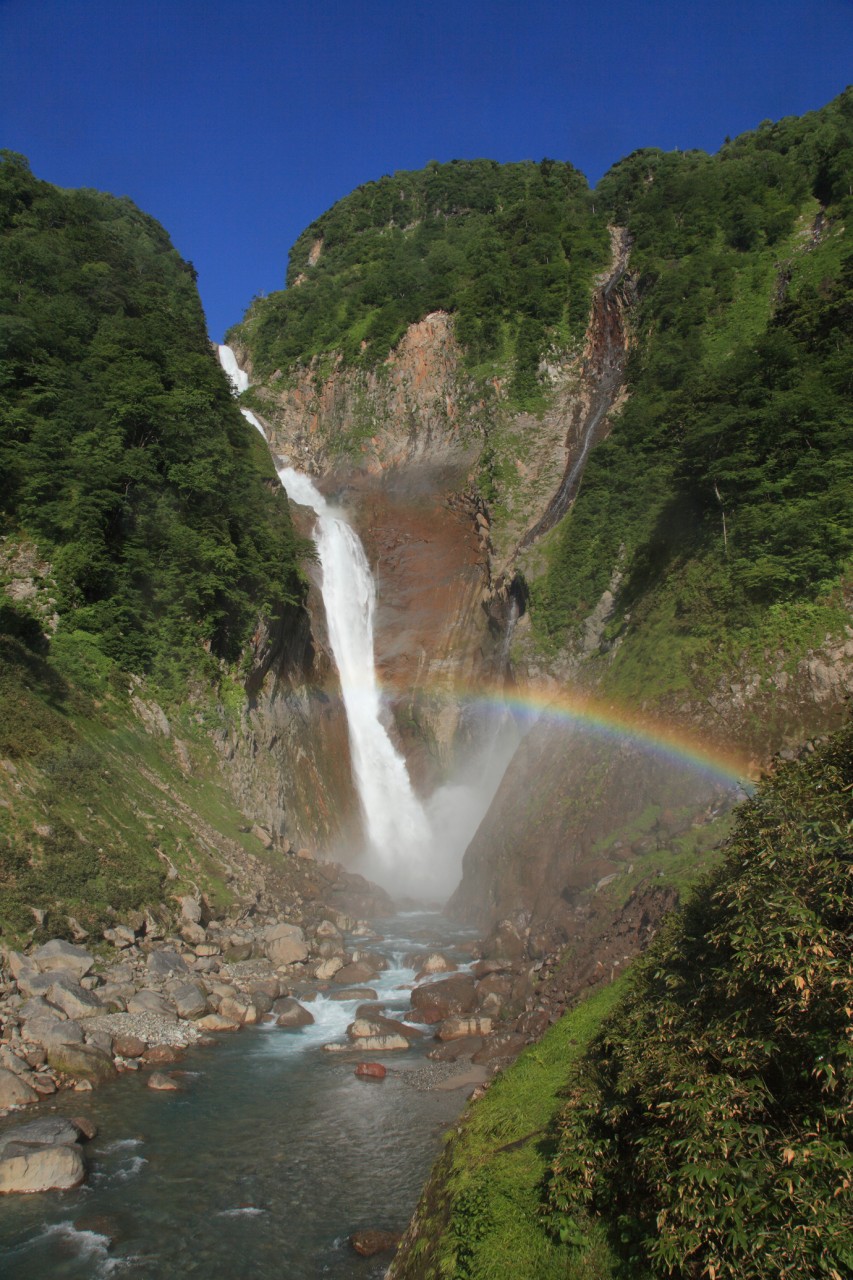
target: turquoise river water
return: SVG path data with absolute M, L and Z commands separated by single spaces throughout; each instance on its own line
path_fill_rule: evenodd
M 319 1277 L 380 1277 L 389 1259 L 360 1259 L 347 1240 L 356 1228 L 404 1229 L 446 1129 L 461 1111 L 469 1089 L 427 1090 L 416 1086 L 432 1043 L 428 1033 L 408 1053 L 380 1056 L 390 1072 L 383 1082 L 356 1079 L 353 1056 L 325 1052 L 322 1044 L 342 1040 L 357 1003 L 326 1001 L 322 996 L 310 1006 L 318 1022 L 296 1033 L 265 1025 L 222 1038 L 214 1047 L 190 1050 L 179 1065 L 185 1086 L 179 1094 L 147 1090 L 144 1071 L 91 1093 L 60 1095 L 55 1101 L 56 1112 L 91 1115 L 100 1132 L 86 1148 L 90 1171 L 88 1183 L 73 1192 L 0 1198 L 0 1274 L 7 1280 L 88 1280 L 107 1276 L 170 1280 L 201 1276 L 208 1280 L 315 1280 Z M 402 954 L 439 949 L 464 961 L 466 936 L 436 914 L 408 913 L 383 922 L 385 941 L 370 946 L 385 953 L 393 966 L 375 986 L 392 1015 L 406 1009 L 415 970 L 401 967 Z M 2 1121 L 4 1127 L 31 1117 L 31 1111 Z

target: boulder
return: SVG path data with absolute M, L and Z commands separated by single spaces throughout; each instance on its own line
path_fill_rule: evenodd
M 464 1016 L 472 1012 L 476 1006 L 476 989 L 474 979 L 468 975 L 458 974 L 449 978 L 428 983 L 416 988 L 411 995 L 411 1004 L 417 1015 L 417 1020 L 432 1024 L 440 1022 L 450 1017 Z
M 361 1256 L 369 1257 L 398 1248 L 401 1238 L 401 1234 L 377 1229 L 365 1229 L 354 1232 L 350 1238 L 351 1247 Z
M 15 1126 L 0 1134 L 0 1156 L 10 1143 L 21 1143 L 34 1146 L 46 1146 L 67 1145 L 77 1143 L 82 1133 L 80 1126 L 70 1119 L 58 1117 L 42 1117 L 24 1124 Z
M 345 950 L 343 942 L 332 938 L 325 938 L 315 941 L 312 947 L 313 952 L 319 957 L 323 959 L 328 959 L 334 957 L 340 957 L 344 963 Z
M 180 1091 L 181 1086 L 172 1076 L 161 1072 L 153 1072 L 149 1077 L 147 1084 L 147 1088 L 157 1091 Z
M 29 1105 L 38 1101 L 39 1097 L 38 1092 L 16 1073 L 4 1067 L 0 1067 L 0 1108 L 5 1108 Z
M 170 947 L 150 951 L 147 961 L 147 969 L 152 976 L 165 977 L 172 973 L 188 973 L 188 967 L 182 956 Z
M 479 1064 L 491 1063 L 497 1061 L 513 1061 L 527 1044 L 527 1039 L 524 1035 L 510 1031 L 502 1031 L 489 1036 L 485 1041 L 483 1045 L 472 1057 L 473 1062 Z
M 208 1012 L 207 995 L 198 983 L 189 981 L 176 984 L 169 989 L 169 996 L 179 1017 L 192 1020 L 200 1017 Z
M 262 932 L 262 936 L 267 944 L 285 938 L 297 941 L 304 941 L 304 932 L 300 926 L 285 922 L 279 922 L 265 928 Z
M 84 1019 L 105 1012 L 100 997 L 80 986 L 63 983 L 56 983 L 51 986 L 46 994 L 46 998 L 49 1003 L 63 1012 L 68 1019 Z
M 83 948 L 59 939 L 52 939 L 31 953 L 30 959 L 39 971 L 43 973 L 58 970 L 67 970 L 73 973 L 77 981 L 90 971 L 94 963 L 94 957 Z
M 116 1055 L 128 1059 L 136 1059 L 143 1055 L 147 1047 L 146 1041 L 131 1033 L 120 1033 L 113 1038 L 113 1050 Z
M 276 1015 L 276 1025 L 285 1028 L 298 1028 L 313 1024 L 315 1020 L 312 1014 L 294 998 L 284 998 L 276 1001 L 273 1006 L 273 1011 Z
M 335 923 L 328 919 L 323 919 L 317 926 L 315 930 L 315 937 L 319 939 L 332 939 L 340 942 L 342 938 L 341 932 Z
M 281 937 L 269 941 L 266 945 L 267 956 L 276 966 L 284 966 L 297 963 L 301 963 L 308 959 L 308 948 L 304 941 L 293 938 Z
M 220 1002 L 218 1011 L 221 1016 L 237 1022 L 241 1025 L 254 1025 L 258 1020 L 257 1009 L 249 1000 L 241 996 L 236 995 L 224 997 Z
M 166 1044 L 149 1046 L 142 1055 L 145 1063 L 149 1065 L 163 1065 L 178 1062 L 183 1056 L 184 1050 L 182 1046 Z
M 516 927 L 508 920 L 503 920 L 495 927 L 482 944 L 482 950 L 484 958 L 516 963 L 524 958 L 526 950 L 526 943 L 524 938 Z
M 225 1017 L 218 1013 L 213 1013 L 204 1016 L 197 1021 L 196 1026 L 203 1031 L 217 1032 L 236 1031 L 240 1029 L 241 1023 L 233 1021 Z
M 274 1000 L 283 994 L 280 981 L 274 974 L 256 976 L 252 978 L 249 990 L 253 1000 L 259 992 Z
M 82 1029 L 77 1021 L 47 1016 L 40 1016 L 29 1020 L 24 1024 L 23 1035 L 26 1040 L 48 1050 L 54 1045 L 82 1043 L 84 1038 Z
M 186 922 L 181 925 L 180 931 L 182 939 L 193 947 L 206 943 L 206 934 L 202 925 Z
M 48 1049 L 48 1062 L 53 1069 L 75 1077 L 81 1078 L 94 1084 L 100 1084 L 115 1077 L 116 1070 L 111 1057 L 102 1050 L 87 1044 L 62 1044 Z
M 118 949 L 126 949 L 134 945 L 136 941 L 136 937 L 133 930 L 124 925 L 117 925 L 103 930 L 103 937 Z
M 343 967 L 343 961 L 338 957 L 331 957 L 326 959 L 321 959 L 314 969 L 314 976 L 319 981 L 330 981 Z
M 436 1032 L 436 1038 L 442 1041 L 448 1041 L 473 1036 L 488 1036 L 492 1029 L 491 1019 L 484 1017 L 453 1017 L 444 1020 L 440 1023 Z
M 427 1056 L 430 1060 L 448 1062 L 455 1062 L 461 1059 L 472 1059 L 473 1055 L 483 1046 L 483 1039 L 479 1036 L 472 1037 L 462 1037 L 446 1042 L 441 1042 L 428 1052 Z
M 407 1050 L 410 1046 L 409 1040 L 401 1034 L 390 1033 L 386 1034 L 369 1035 L 361 1037 L 353 1047 L 357 1047 L 360 1052 L 366 1051 L 373 1052 L 390 1052 Z M 324 1046 L 327 1050 L 331 1046 Z M 336 1047 L 340 1049 L 341 1045 Z
M 61 985 L 70 988 L 77 988 L 79 984 L 77 975 L 72 970 L 54 970 L 43 973 L 36 969 L 21 971 L 17 982 L 19 990 L 25 997 L 46 997 L 52 987 Z
M 372 964 L 361 962 L 354 962 L 345 965 L 336 972 L 332 980 L 335 984 L 342 985 L 364 984 L 376 976 L 377 970 Z
M 209 941 L 197 944 L 194 948 L 196 956 L 200 959 L 211 959 L 221 954 L 221 944 L 217 942 L 211 942 Z
M 94 1046 L 102 1050 L 112 1057 L 113 1053 L 113 1039 L 111 1033 L 105 1028 L 89 1028 L 86 1032 L 86 1043 Z
M 347 1001 L 351 1000 L 374 1001 L 377 999 L 377 991 L 370 987 L 356 987 L 343 990 L 331 991 L 328 994 L 328 999 L 336 1001 Z
M 253 953 L 253 944 L 251 940 L 247 939 L 241 939 L 237 940 L 231 939 L 226 945 L 224 955 L 225 961 L 230 964 L 238 963 L 250 959 Z
M 202 910 L 200 901 L 196 898 L 190 895 L 184 895 L 179 901 L 182 919 L 187 922 L 194 924 L 200 924 L 202 917 Z
M 6 954 L 6 960 L 10 973 L 17 983 L 21 974 L 29 972 L 33 973 L 38 970 L 32 960 L 24 953 L 13 950 L 9 950 Z
M 264 992 L 251 988 L 249 993 L 252 1004 L 256 1011 L 258 1019 L 261 1019 L 271 1012 L 274 1001 L 271 997 Z
M 374 1015 L 369 1017 L 358 1017 L 347 1029 L 347 1033 L 351 1039 L 355 1040 L 382 1035 L 393 1034 L 410 1039 L 420 1037 L 422 1032 L 399 1021 L 379 1015 Z
M 85 1165 L 79 1147 L 71 1145 L 44 1146 L 10 1143 L 0 1156 L 0 1193 L 34 1193 L 52 1190 L 68 1190 L 81 1184 L 85 1178 Z
M 355 1075 L 360 1078 L 373 1079 L 381 1080 L 385 1078 L 387 1074 L 387 1069 L 381 1063 L 375 1062 L 360 1062 L 355 1069 Z
M 143 988 L 132 996 L 127 1002 L 127 1011 L 132 1014 L 141 1014 L 150 1013 L 175 1021 L 177 1016 L 174 1007 L 170 1001 L 160 993 L 151 989 Z
M 440 953 L 432 953 L 423 960 L 416 976 L 417 980 L 440 973 L 449 973 L 457 971 L 457 965 Z

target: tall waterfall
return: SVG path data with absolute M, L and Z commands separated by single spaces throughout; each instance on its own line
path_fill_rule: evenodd
M 285 466 L 277 472 L 290 499 L 313 509 L 318 518 L 314 534 L 322 571 L 322 589 L 331 646 L 337 666 L 347 715 L 354 775 L 371 845 L 386 872 L 405 871 L 407 880 L 416 880 L 428 848 L 430 832 L 427 818 L 413 791 L 404 758 L 396 751 L 380 718 L 380 699 L 374 663 L 373 621 L 375 604 L 374 581 L 360 539 L 341 514 L 333 509 L 309 478 Z
M 307 476 L 285 466 L 277 471 L 283 487 L 294 502 L 311 508 L 317 517 L 314 533 L 322 574 L 322 590 L 331 647 L 338 670 L 347 719 L 355 784 L 364 816 L 370 856 L 366 870 L 394 890 L 433 897 L 451 892 L 457 882 L 464 852 L 490 802 L 517 739 L 513 717 L 501 714 L 483 747 L 474 753 L 456 779 L 438 788 L 423 807 L 413 791 L 405 760 L 394 746 L 382 722 L 380 696 L 374 662 L 375 583 L 360 540 L 341 512 L 332 507 Z M 248 375 L 240 369 L 230 347 L 218 346 L 219 361 L 238 395 L 248 388 Z M 242 407 L 243 416 L 266 437 L 265 429 L 252 412 Z

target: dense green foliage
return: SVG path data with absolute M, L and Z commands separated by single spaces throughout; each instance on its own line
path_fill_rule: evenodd
M 583 333 L 587 320 L 592 274 L 607 261 L 607 236 L 603 221 L 595 218 L 587 182 L 571 165 L 547 160 L 505 165 L 481 160 L 430 165 L 423 171 L 397 173 L 360 187 L 331 208 L 306 230 L 291 250 L 287 290 L 255 301 L 238 333 L 250 348 L 256 368 L 263 375 L 327 352 L 339 352 L 347 362 L 374 364 L 383 359 L 412 322 L 439 308 L 457 314 L 456 333 L 473 365 L 509 361 L 514 371 L 513 392 L 521 400 L 536 394 L 538 361 L 549 342 L 563 346 Z
M 581 1258 L 571 1253 L 564 1243 L 551 1237 L 540 1211 L 541 1185 L 547 1169 L 549 1148 L 545 1137 L 561 1107 L 560 1092 L 569 1065 L 581 1055 L 618 998 L 621 982 L 595 994 L 562 1019 L 493 1082 L 485 1097 L 467 1113 L 461 1126 L 452 1133 L 425 1190 L 416 1215 L 417 1237 L 396 1261 L 390 1273 L 398 1280 L 491 1280 L 500 1275 L 536 1280 L 607 1280 L 611 1275 L 611 1254 L 603 1231 Z
M 227 901 L 219 849 L 241 844 L 256 852 L 242 816 L 224 792 L 217 757 L 207 737 L 208 723 L 224 726 L 227 714 L 210 699 L 169 709 L 173 733 L 180 738 L 180 754 L 175 750 L 175 738 L 149 734 L 130 705 L 127 677 L 85 633 L 59 634 L 49 645 L 27 613 L 3 605 L 0 611 L 0 933 L 7 944 L 30 938 L 73 937 L 78 924 L 94 934 L 131 910 L 156 906 L 173 894 L 201 887 L 213 901 Z
M 28 535 L 52 563 L 60 627 L 92 635 L 104 653 L 131 670 L 165 669 L 184 658 L 191 665 L 202 645 L 216 656 L 236 658 L 259 612 L 280 609 L 299 594 L 295 543 L 286 502 L 276 486 L 263 483 L 273 474 L 260 440 L 239 415 L 207 340 L 192 268 L 178 257 L 161 227 L 128 202 L 91 191 L 63 191 L 34 179 L 23 158 L 6 152 L 0 164 L 0 386 L 0 533 Z
M 824 1277 L 841 1280 L 853 1271 L 853 1153 L 850 1124 L 853 1113 L 853 949 L 849 929 L 853 913 L 853 724 L 809 754 L 777 771 L 742 809 L 723 864 L 682 913 L 673 918 L 635 968 L 629 992 L 571 1075 L 550 1186 L 551 1217 L 557 1233 L 582 1245 L 589 1223 L 607 1226 L 629 1269 L 649 1266 L 657 1276 L 777 1280 Z
M 551 542 L 549 571 L 534 589 L 534 610 L 544 635 L 556 641 L 594 606 L 618 565 L 622 572 L 617 611 L 649 629 L 654 617 L 693 654 L 704 638 L 717 643 L 726 631 L 749 626 L 773 603 L 812 599 L 836 580 L 853 548 L 853 257 L 845 231 L 853 214 L 853 90 L 818 113 L 770 125 L 725 145 L 718 154 L 637 152 L 613 168 L 596 189 L 597 200 L 631 231 L 639 298 L 634 324 L 638 339 L 629 362 L 629 396 L 610 436 L 589 458 L 580 497 Z

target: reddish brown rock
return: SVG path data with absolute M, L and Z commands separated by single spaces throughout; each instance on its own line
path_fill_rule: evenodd
M 371 1257 L 377 1254 L 396 1249 L 401 1239 L 401 1234 L 375 1229 L 366 1229 L 354 1232 L 350 1238 L 351 1247 L 362 1257 Z
M 113 1038 L 113 1053 L 124 1058 L 133 1059 L 141 1057 L 147 1049 L 147 1042 L 134 1035 L 121 1033 Z
M 179 1061 L 183 1055 L 182 1047 L 171 1045 L 154 1045 L 149 1048 L 141 1055 L 145 1063 L 152 1065 L 165 1065 Z
M 356 1066 L 355 1075 L 361 1078 L 374 1079 L 380 1080 L 385 1078 L 387 1074 L 385 1066 L 377 1062 L 361 1062 Z

